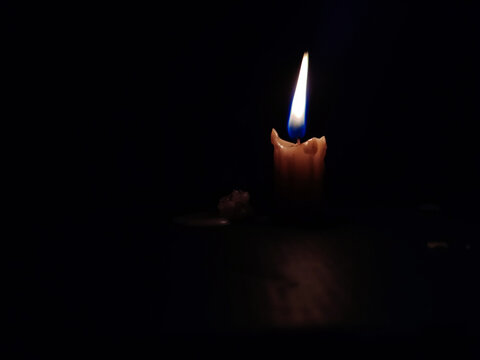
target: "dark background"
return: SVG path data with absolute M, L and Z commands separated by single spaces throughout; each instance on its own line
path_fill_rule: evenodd
M 151 6 L 57 6 L 10 10 L 14 16 L 10 20 L 15 90 L 25 98 L 16 108 L 22 129 L 33 148 L 28 157 L 36 165 L 27 187 L 48 198 L 52 206 L 77 211 L 114 206 L 149 206 L 173 214 L 214 207 L 219 198 L 237 187 L 252 192 L 252 200 L 267 206 L 271 195 L 272 149 L 269 138 L 273 126 L 285 140 L 289 108 L 303 52 L 310 51 L 309 96 L 306 138 L 325 135 L 328 143 L 327 168 L 330 203 L 341 206 L 415 206 L 430 202 L 452 212 L 470 213 L 477 208 L 479 171 L 475 128 L 478 117 L 478 30 L 474 9 L 465 2 L 422 3 L 408 2 L 387 4 L 365 1 L 327 1 L 315 3 L 259 4 L 254 3 Z
M 249 190 L 254 208 L 268 215 L 272 201 L 272 147 L 269 136 L 273 126 L 287 140 L 287 118 L 303 52 L 310 51 L 308 115 L 306 138 L 327 136 L 327 206 L 360 213 L 365 209 L 430 209 L 458 222 L 450 228 L 462 227 L 462 237 L 476 238 L 473 230 L 478 218 L 480 170 L 476 127 L 479 117 L 478 92 L 478 15 L 468 2 L 456 1 L 438 3 L 351 1 L 333 1 L 277 3 L 219 3 L 136 5 L 38 5 L 34 7 L 9 6 L 7 10 L 7 72 L 13 81 L 8 83 L 6 104 L 12 106 L 11 118 L 19 139 L 11 150 L 16 174 L 27 173 L 17 179 L 20 209 L 32 216 L 37 236 L 19 242 L 20 250 L 14 259 L 13 281 L 32 285 L 19 288 L 19 331 L 41 331 L 42 325 L 30 327 L 33 318 L 52 323 L 61 329 L 77 322 L 88 330 L 87 317 L 101 314 L 126 282 L 135 291 L 148 296 L 148 285 L 128 280 L 128 266 L 107 256 L 112 251 L 125 257 L 135 236 L 140 237 L 132 264 L 141 264 L 142 248 L 152 234 L 167 234 L 155 240 L 159 249 L 173 239 L 162 228 L 173 216 L 215 209 L 218 199 L 236 189 Z M 116 268 L 124 278 L 104 289 L 102 281 L 93 279 Z M 74 300 L 79 288 L 93 300 L 97 291 L 104 297 L 79 311 L 83 300 Z M 131 215 L 148 218 L 150 227 L 138 227 Z M 84 261 L 93 266 L 83 274 L 77 270 Z M 126 295 L 123 305 L 132 300 L 140 309 L 141 304 Z M 116 332 L 106 319 L 105 332 Z M 53 302 L 61 294 L 70 300 Z M 126 315 L 132 325 L 142 324 Z M 74 285 L 69 276 L 81 281 Z

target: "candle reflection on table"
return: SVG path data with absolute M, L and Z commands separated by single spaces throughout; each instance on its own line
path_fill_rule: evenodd
M 307 239 L 298 239 L 301 245 L 293 242 L 283 244 L 277 249 L 273 249 L 272 267 L 274 272 L 270 278 L 265 281 L 264 295 L 267 303 L 265 314 L 267 322 L 274 326 L 284 327 L 289 326 L 309 326 L 333 324 L 341 322 L 342 318 L 349 308 L 349 280 L 336 264 L 330 259 L 327 251 L 314 241 Z

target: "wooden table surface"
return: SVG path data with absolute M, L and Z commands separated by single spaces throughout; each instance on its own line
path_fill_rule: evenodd
M 266 219 L 221 227 L 201 228 L 180 226 L 152 211 L 142 213 L 104 212 L 92 217 L 67 222 L 47 239 L 24 251 L 16 266 L 16 291 L 18 298 L 13 315 L 20 334 L 34 334 L 49 329 L 58 334 L 73 334 L 77 337 L 88 336 L 152 336 L 211 335 L 314 334 L 338 338 L 408 336 L 424 337 L 449 336 L 470 338 L 478 335 L 478 243 L 473 225 L 436 215 L 365 212 L 356 217 L 333 217 L 319 224 L 282 224 Z M 428 243 L 439 242 L 441 247 L 429 248 Z

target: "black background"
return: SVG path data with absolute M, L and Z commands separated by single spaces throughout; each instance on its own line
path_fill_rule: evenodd
M 8 75 L 12 77 L 5 102 L 13 107 L 10 117 L 19 141 L 11 150 L 17 175 L 20 195 L 27 197 L 22 209 L 31 214 L 42 231 L 37 243 L 55 239 L 81 238 L 89 244 L 108 242 L 102 232 L 118 213 L 146 213 L 162 222 L 169 222 L 172 216 L 203 210 L 214 210 L 219 198 L 237 188 L 251 192 L 253 207 L 268 213 L 272 197 L 272 147 L 269 136 L 273 126 L 284 139 L 288 139 L 286 127 L 290 104 L 303 52 L 310 51 L 308 118 L 305 138 L 327 136 L 327 193 L 329 206 L 349 208 L 400 208 L 415 209 L 428 203 L 445 214 L 471 224 L 477 222 L 480 176 L 476 126 L 479 118 L 478 92 L 478 16 L 473 7 L 462 1 L 433 3 L 353 1 L 335 1 L 276 3 L 217 3 L 137 5 L 38 5 L 34 7 L 8 7 L 7 16 Z M 19 256 L 24 265 L 36 257 L 34 249 Z M 62 257 L 61 249 L 53 247 L 52 257 Z
M 14 88 L 22 97 L 16 109 L 22 131 L 32 146 L 25 155 L 36 164 L 28 188 L 35 187 L 34 193 L 46 195 L 54 207 L 67 207 L 73 211 L 104 207 L 154 206 L 170 214 L 214 207 L 219 198 L 237 187 L 251 192 L 253 201 L 268 203 L 271 189 L 272 149 L 269 138 L 272 126 L 287 140 L 286 126 L 291 99 L 303 51 L 310 51 L 309 97 L 306 139 L 326 135 L 328 146 L 327 165 L 331 204 L 359 206 L 417 206 L 422 203 L 433 203 L 455 213 L 475 211 L 478 198 L 479 169 L 475 127 L 478 116 L 477 27 L 474 8 L 462 2 L 419 4 L 414 2 L 379 4 L 373 2 L 329 1 L 312 4 L 211 4 L 156 6 L 76 6 L 12 10 L 14 20 L 10 22 L 13 48 Z

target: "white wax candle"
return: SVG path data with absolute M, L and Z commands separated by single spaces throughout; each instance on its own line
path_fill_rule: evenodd
M 271 141 L 274 147 L 274 157 L 275 179 L 277 188 L 284 198 L 294 201 L 301 201 L 303 202 L 316 201 L 321 195 L 324 171 L 324 160 L 326 153 L 327 146 L 325 137 L 317 138 L 312 138 L 303 143 L 292 143 L 281 139 L 275 129 L 272 129 L 271 137 Z
M 326 153 L 327 146 L 325 137 L 317 138 L 312 138 L 301 144 L 299 138 L 304 136 L 305 132 L 305 121 L 307 90 L 308 64 L 309 60 L 307 51 L 303 56 L 295 92 L 292 103 L 288 125 L 288 131 L 290 136 L 297 139 L 297 143 L 292 143 L 281 139 L 275 129 L 272 129 L 271 137 L 271 141 L 274 147 L 274 158 L 275 174 L 277 190 L 281 193 L 283 199 L 304 203 L 313 202 L 317 201 L 321 195 L 324 169 L 324 160 Z

